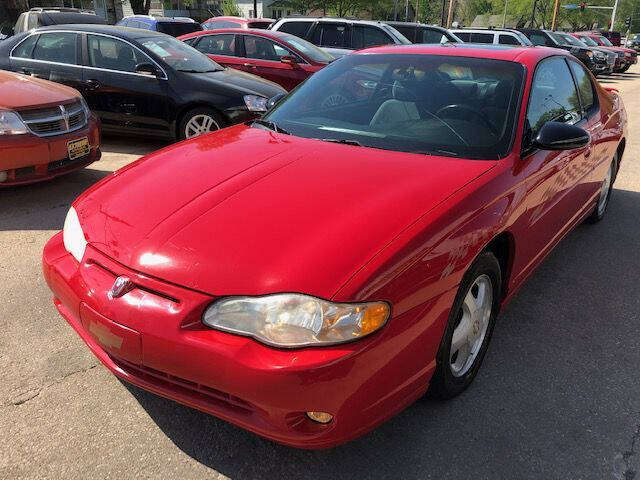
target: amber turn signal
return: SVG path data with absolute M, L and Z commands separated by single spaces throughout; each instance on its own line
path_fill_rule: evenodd
M 308 418 L 316 422 L 324 424 L 328 423 L 332 421 L 333 417 L 331 414 L 324 412 L 320 412 L 319 412 L 310 411 L 305 413 L 308 417 Z

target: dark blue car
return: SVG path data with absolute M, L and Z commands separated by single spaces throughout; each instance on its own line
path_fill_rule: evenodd
M 202 30 L 201 25 L 190 18 L 182 17 L 156 17 L 143 15 L 126 16 L 115 25 L 161 32 L 175 37 L 196 31 Z

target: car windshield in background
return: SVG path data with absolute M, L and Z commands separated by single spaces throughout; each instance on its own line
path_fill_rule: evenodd
M 599 39 L 605 46 L 614 46 L 606 37 L 602 36 L 600 36 Z
M 195 73 L 200 73 L 223 70 L 221 66 L 209 58 L 188 45 L 172 37 L 157 35 L 138 39 L 141 44 L 150 51 L 159 57 L 171 67 L 179 71 Z
M 501 158 L 508 153 L 512 139 L 517 108 L 524 76 L 524 66 L 513 62 L 481 58 L 454 57 L 435 55 L 399 55 L 381 54 L 347 56 L 316 73 L 299 88 L 268 113 L 259 128 L 271 127 L 297 136 L 351 144 L 395 151 L 486 159 Z
M 335 57 L 307 41 L 290 34 L 282 33 L 281 36 L 289 44 L 314 61 L 321 63 L 329 63 L 336 59 Z
M 597 42 L 594 41 L 594 40 L 587 36 L 580 36 L 579 39 L 588 46 L 592 46 L 590 47 L 597 46 L 595 47 L 599 46 Z
M 161 32 L 169 35 L 175 37 L 194 32 L 202 30 L 202 28 L 198 23 L 192 22 L 157 22 L 157 31 Z
M 584 47 L 584 44 L 579 40 L 572 36 L 568 34 L 561 33 L 559 34 L 555 34 L 557 35 L 564 39 L 564 44 L 572 45 L 582 47 Z

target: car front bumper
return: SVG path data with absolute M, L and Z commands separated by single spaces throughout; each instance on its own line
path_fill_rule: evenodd
M 92 113 L 85 127 L 66 134 L 47 137 L 40 137 L 32 134 L 16 135 L 4 137 L 0 137 L 0 172 L 6 172 L 6 180 L 0 183 L 0 187 L 12 186 L 33 183 L 53 178 L 83 168 L 101 158 L 100 146 L 101 138 L 99 120 Z M 83 138 L 87 137 L 90 149 L 89 154 L 71 161 L 68 156 L 67 142 Z
M 147 390 L 208 413 L 277 442 L 301 448 L 327 448 L 341 444 L 362 434 L 389 418 L 423 395 L 435 368 L 435 356 L 455 290 L 446 293 L 424 305 L 392 318 L 381 331 L 359 341 L 330 347 L 288 350 L 268 347 L 248 338 L 210 329 L 201 322 L 202 313 L 215 297 L 152 279 L 122 266 L 89 245 L 80 265 L 65 249 L 59 232 L 46 245 L 43 255 L 43 271 L 58 310 L 105 366 L 120 378 Z M 117 276 L 127 275 L 137 286 L 123 297 L 111 299 L 108 293 Z M 306 417 L 307 410 L 333 414 L 333 420 L 326 425 L 315 422 Z

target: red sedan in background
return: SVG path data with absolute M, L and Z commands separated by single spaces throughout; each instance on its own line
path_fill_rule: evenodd
M 597 33 L 591 32 L 576 32 L 571 34 L 573 36 L 584 42 L 589 46 L 596 46 L 607 49 L 614 52 L 618 55 L 614 72 L 619 73 L 626 72 L 630 67 L 632 65 L 637 63 L 637 52 L 631 49 L 625 47 L 615 46 L 605 37 Z
M 38 182 L 80 169 L 100 159 L 100 121 L 92 114 L 79 92 L 75 89 L 45 80 L 11 72 L 0 70 L 0 187 Z
M 627 117 L 620 97 L 604 90 L 579 61 L 563 50 L 543 48 L 461 45 L 380 47 L 357 52 L 321 70 L 258 120 L 185 141 L 148 156 L 105 178 L 74 201 L 61 231 L 44 248 L 44 276 L 54 294 L 54 304 L 103 364 L 119 377 L 151 391 L 212 414 L 278 442 L 306 448 L 332 447 L 366 432 L 422 396 L 427 389 L 445 399 L 465 391 L 480 368 L 499 311 L 563 237 L 581 221 L 599 222 L 605 215 L 625 147 Z M 344 93 L 345 103 L 325 103 L 338 87 Z M 365 97 L 354 79 L 360 75 L 370 86 Z
M 274 22 L 274 19 L 266 18 L 248 18 L 229 16 L 221 16 L 217 17 L 212 17 L 201 24 L 203 30 L 213 30 L 225 28 L 259 29 L 268 29 L 270 25 Z
M 307 41 L 287 33 L 274 31 L 231 29 L 219 29 L 221 30 L 195 32 L 178 38 L 205 54 L 221 65 L 248 72 L 277 83 L 287 90 L 291 90 L 299 84 L 334 60 L 334 57 Z

